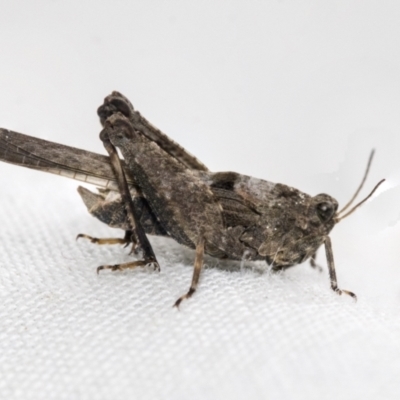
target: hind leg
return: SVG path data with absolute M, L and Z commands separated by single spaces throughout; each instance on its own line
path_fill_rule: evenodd
M 80 239 L 81 238 L 88 239 L 92 243 L 100 245 L 108 245 L 119 244 L 126 245 L 123 247 L 127 247 L 131 242 L 132 244 L 132 231 L 126 230 L 124 238 L 97 238 L 84 234 L 78 234 L 76 238 L 76 240 Z

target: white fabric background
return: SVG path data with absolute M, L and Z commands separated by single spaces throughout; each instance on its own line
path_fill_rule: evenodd
M 343 1 L 198 2 L 44 1 L 2 3 L 0 18 L 0 126 L 104 154 L 98 135 L 99 127 L 95 110 L 113 89 L 123 92 L 148 119 L 193 153 L 212 170 L 233 170 L 276 182 L 287 183 L 313 195 L 325 191 L 345 204 L 360 181 L 371 147 L 378 149 L 364 195 L 382 176 L 388 179 L 378 195 L 331 232 L 340 287 L 356 292 L 359 302 L 331 293 L 326 269 L 320 274 L 304 264 L 282 274 L 271 274 L 263 263 L 241 266 L 208 259 L 198 292 L 177 311 L 171 304 L 187 290 L 192 276 L 193 253 L 170 241 L 154 238 L 153 243 L 162 269 L 160 274 L 147 269 L 95 275 L 97 265 L 131 259 L 119 246 L 101 247 L 73 240 L 78 232 L 102 237 L 122 235 L 90 217 L 75 190 L 76 182 L 0 163 L 0 399 L 367 399 L 398 399 L 400 391 L 400 158 L 400 89 L 399 2 Z M 325 267 L 322 250 L 317 259 Z

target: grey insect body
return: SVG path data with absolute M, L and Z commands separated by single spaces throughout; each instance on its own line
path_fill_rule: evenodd
M 118 270 L 151 264 L 158 269 L 158 262 L 146 234 L 169 237 L 184 245 L 196 250 L 195 265 L 192 283 L 188 292 L 175 302 L 177 307 L 183 299 L 190 297 L 196 290 L 205 252 L 216 258 L 238 260 L 265 260 L 275 270 L 284 269 L 303 262 L 309 258 L 315 267 L 315 254 L 321 245 L 325 244 L 332 289 L 339 293 L 345 292 L 355 298 L 353 293 L 340 290 L 337 285 L 329 233 L 338 221 L 353 211 L 355 207 L 346 215 L 339 216 L 337 200 L 326 194 L 310 196 L 296 189 L 283 184 L 277 184 L 232 172 L 211 172 L 202 163 L 144 119 L 124 96 L 114 91 L 98 110 L 103 129 L 100 136 L 110 157 L 103 156 L 16 133 L 0 128 L 0 160 L 69 177 L 94 184 L 101 188 L 97 194 L 79 186 L 78 191 L 90 213 L 109 226 L 123 229 L 126 233 L 124 239 L 98 239 L 83 235 L 78 235 L 100 244 L 126 243 L 132 245 L 132 252 L 140 255 L 140 260 L 118 265 L 100 266 L 98 270 L 105 269 Z M 117 149 L 122 153 L 124 160 L 119 159 Z

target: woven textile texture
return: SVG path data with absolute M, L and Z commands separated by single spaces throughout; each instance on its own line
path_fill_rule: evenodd
M 336 225 L 330 234 L 339 286 L 358 295 L 356 304 L 348 295 L 338 296 L 330 288 L 324 248 L 316 255 L 322 273 L 305 263 L 282 273 L 272 273 L 265 263 L 235 263 L 206 258 L 198 291 L 177 310 L 171 305 L 188 290 L 192 278 L 194 252 L 164 238 L 150 238 L 162 270 L 158 273 L 149 268 L 96 274 L 97 266 L 134 260 L 122 246 L 99 246 L 75 238 L 80 232 L 97 237 L 122 237 L 123 232 L 105 226 L 90 216 L 76 191 L 77 182 L 0 162 L 0 400 L 398 400 L 400 391 L 400 1 L 240 0 L 185 1 L 79 0 L 1 1 L 0 29 L 0 127 L 106 155 L 98 136 L 101 129 L 95 110 L 114 89 L 126 95 L 143 116 L 194 155 L 212 171 L 232 171 L 292 186 L 310 195 L 328 193 L 344 207 L 361 181 L 371 149 L 377 149 L 370 173 L 357 201 L 365 197 L 379 180 L 387 178 L 376 194 L 352 215 Z
M 2 164 L 2 184 L 9 188 L 2 196 L 0 283 L 0 399 L 221 399 L 295 398 L 300 399 L 396 399 L 400 389 L 400 317 L 395 307 L 381 307 L 363 293 L 357 304 L 347 296 L 339 297 L 329 290 L 327 271 L 319 273 L 304 264 L 282 274 L 270 274 L 262 263 L 245 266 L 217 263 L 209 258 L 198 292 L 177 311 L 171 304 L 187 290 L 191 277 L 194 254 L 171 241 L 157 238 L 152 241 L 162 267 L 160 274 L 149 269 L 96 275 L 95 268 L 101 263 L 111 263 L 130 259 L 127 251 L 116 246 L 102 247 L 74 239 L 77 233 L 84 232 L 101 236 L 119 236 L 119 232 L 107 228 L 89 216 L 74 189 L 74 182 L 28 170 L 12 174 L 14 167 Z M 25 186 L 15 184 L 11 176 L 21 179 Z M 340 276 L 347 274 L 338 266 Z

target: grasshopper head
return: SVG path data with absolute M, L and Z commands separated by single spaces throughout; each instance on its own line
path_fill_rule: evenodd
M 338 207 L 338 202 L 332 197 L 326 194 L 319 194 L 313 197 L 307 196 L 295 191 L 292 197 L 286 198 L 288 201 L 285 205 L 282 198 L 278 205 L 285 207 L 271 210 L 268 216 L 267 227 L 264 233 L 264 240 L 257 250 L 259 255 L 264 256 L 268 264 L 273 265 L 274 269 L 286 268 L 300 263 L 313 255 L 324 241 L 336 223 L 335 218 Z
M 347 217 L 372 196 L 384 179 L 377 184 L 368 196 L 354 206 L 350 208 L 362 188 L 367 176 L 374 152 L 372 152 L 362 181 L 356 192 L 350 200 L 342 209 L 338 211 L 338 202 L 332 197 L 326 194 L 319 194 L 313 197 L 306 197 L 293 190 L 289 190 L 282 185 L 276 184 L 278 201 L 283 203 L 283 199 L 296 199 L 287 204 L 284 209 L 270 212 L 271 217 L 265 234 L 266 239 L 258 249 L 258 254 L 266 257 L 267 263 L 273 265 L 274 269 L 286 268 L 304 261 L 315 254 L 317 250 L 323 243 L 336 223 Z

